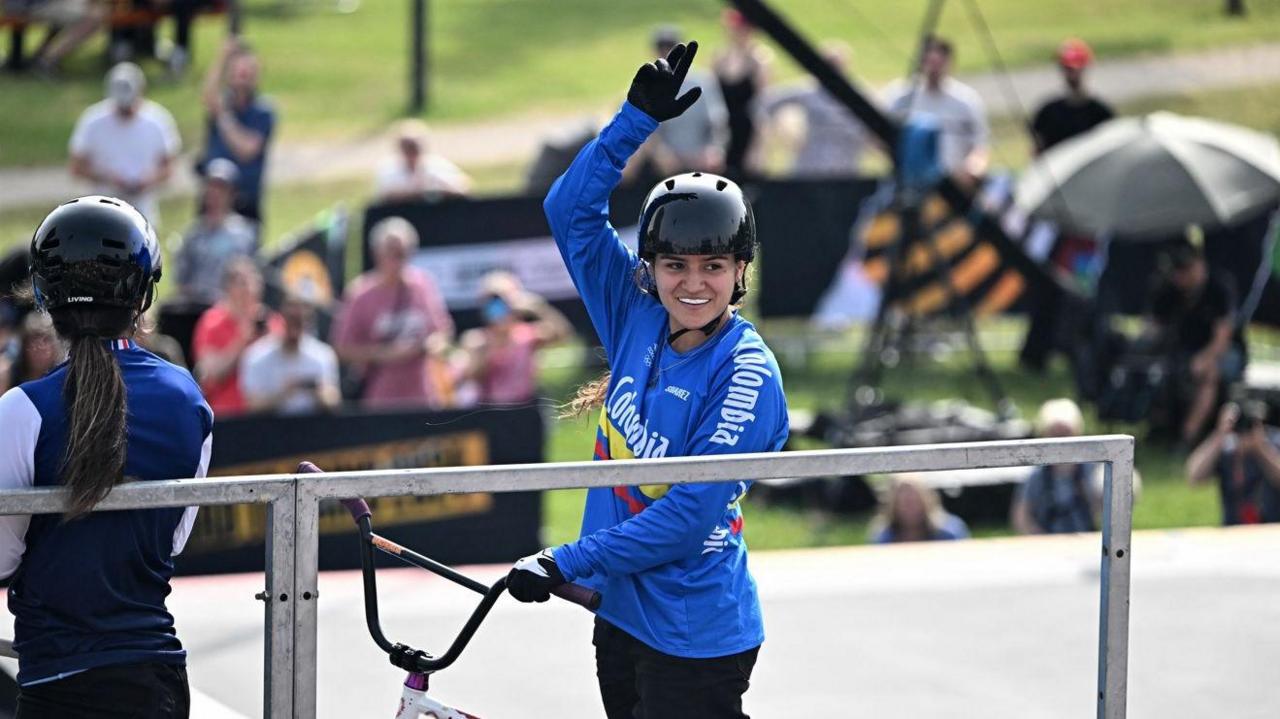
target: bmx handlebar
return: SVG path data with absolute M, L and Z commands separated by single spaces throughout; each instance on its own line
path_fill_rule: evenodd
M 372 532 L 372 512 L 365 499 L 353 498 L 340 501 L 351 514 L 360 532 L 362 574 L 364 582 L 366 620 L 369 631 L 376 644 L 386 652 L 394 665 L 409 671 L 428 673 L 440 670 L 452 664 L 459 656 L 506 587 L 506 576 L 500 578 L 491 585 L 485 585 L 447 566 Z M 389 642 L 380 626 L 373 551 L 375 548 L 410 564 L 432 572 L 483 595 L 481 600 L 448 650 L 438 657 L 402 644 Z M 567 583 L 551 589 L 551 594 L 594 611 L 600 606 L 602 596 L 594 590 L 577 584 Z M 301 462 L 298 473 L 314 473 L 323 471 L 310 462 Z

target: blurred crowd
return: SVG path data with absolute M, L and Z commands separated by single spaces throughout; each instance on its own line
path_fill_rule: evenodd
M 170 243 L 171 298 L 200 311 L 189 345 L 152 332 L 145 341 L 158 353 L 190 367 L 219 418 L 249 412 L 293 414 L 333 411 L 346 401 L 365 407 L 447 408 L 527 403 L 537 396 L 537 352 L 572 337 L 573 328 L 561 313 L 506 272 L 490 272 L 479 283 L 480 326 L 459 334 L 434 277 L 416 257 L 420 239 L 413 224 L 394 216 L 370 229 L 371 269 L 353 281 L 334 306 L 285 287 L 275 308 L 264 302 L 263 235 L 267 161 L 279 119 L 275 104 L 259 90 L 261 68 L 254 50 L 233 34 L 225 41 L 201 82 L 206 121 L 194 168 L 201 179 L 195 217 Z M 770 174 L 805 179 L 855 177 L 884 145 L 838 100 L 816 83 L 775 84 L 773 53 L 738 12 L 728 9 L 721 18 L 726 39 L 712 61 L 688 73 L 685 89 L 702 88 L 702 98 L 686 114 L 662 124 L 625 169 L 624 179 L 644 186 L 672 174 L 699 169 L 741 178 Z M 1265 409 L 1244 401 L 1224 402 L 1229 386 L 1242 377 L 1246 355 L 1235 288 L 1205 262 L 1201 244 L 1192 237 L 1161 255 L 1160 284 L 1152 290 L 1149 315 L 1161 352 L 1179 367 L 1177 436 L 1188 451 L 1187 476 L 1191 484 L 1218 482 L 1225 524 L 1280 520 L 1280 431 L 1265 423 Z M 215 0 L 139 0 L 133 4 L 174 18 L 174 40 L 156 41 L 156 29 L 113 32 L 104 98 L 83 111 L 69 140 L 69 170 L 100 193 L 125 199 L 161 228 L 158 197 L 175 172 L 183 143 L 170 112 L 146 96 L 148 78 L 131 57 L 160 56 L 174 75 L 185 73 L 190 57 L 190 26 L 195 13 L 222 5 Z M 892 83 L 873 101 L 902 123 L 934 127 L 940 168 L 965 186 L 973 186 L 988 173 L 991 137 L 986 108 L 977 92 L 951 75 L 957 49 L 946 38 L 930 35 L 922 44 L 916 73 Z M 1022 534 L 1097 530 L 1103 493 L 1100 468 L 1082 465 L 1037 468 L 1020 484 L 1009 511 L 1010 525 Z M 394 128 L 393 146 L 375 171 L 373 201 L 395 203 L 468 196 L 473 180 L 433 146 L 424 123 L 407 119 Z M 1036 110 L 1027 131 L 1033 152 L 1039 154 L 1112 118 L 1113 110 L 1089 91 L 1085 76 L 1094 54 L 1083 40 L 1067 39 L 1056 54 L 1063 90 Z M 38 48 L 25 57 L 18 27 L 9 61 L 49 75 L 80 42 L 107 28 L 108 3 L 95 0 L 0 0 L 4 14 L 50 30 Z M 964 538 L 970 533 L 923 476 L 900 476 L 885 486 L 870 536 L 877 542 Z M 64 358 L 47 318 L 0 299 L 0 389 L 41 376 Z M 542 193 L 596 129 L 586 128 L 547 147 L 529 172 L 528 191 Z M 1043 368 L 1054 343 L 1057 308 L 1035 307 L 1022 363 L 1033 370 Z M 1063 399 L 1044 404 L 1036 421 L 1040 436 L 1078 436 L 1084 422 L 1076 403 Z M 1069 272 L 1099 251 L 1092 237 L 1061 237 L 1049 261 Z M 820 54 L 833 69 L 848 76 L 857 65 L 849 44 L 828 40 Z M 663 56 L 684 39 L 678 27 L 663 26 L 651 36 L 654 56 Z

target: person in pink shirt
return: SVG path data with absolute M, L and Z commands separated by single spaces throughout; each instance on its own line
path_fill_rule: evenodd
M 248 405 L 241 391 L 239 377 L 239 366 L 246 347 L 267 334 L 283 334 L 284 325 L 279 315 L 271 311 L 262 302 L 263 282 L 261 274 L 253 260 L 247 257 L 239 257 L 228 262 L 223 275 L 223 298 L 201 315 L 194 329 L 192 350 L 195 363 L 195 375 L 209 405 L 218 417 L 223 417 L 246 412 Z
M 490 272 L 483 278 L 480 307 L 486 323 L 484 327 L 469 330 L 463 335 L 461 344 L 468 357 L 465 374 L 477 384 L 477 402 L 481 404 L 514 404 L 528 402 L 534 398 L 537 378 L 536 351 L 541 347 L 564 341 L 572 335 L 572 327 L 562 314 L 539 296 L 523 291 L 517 278 L 508 272 Z
M 409 261 L 418 245 L 419 238 L 413 226 L 403 218 L 390 217 L 372 227 L 370 240 L 376 267 L 355 280 L 347 292 L 333 328 L 331 341 L 341 361 L 350 365 L 362 378 L 361 402 L 366 407 L 442 406 L 449 388 L 437 386 L 443 373 L 431 369 L 452 340 L 454 325 L 434 280 L 429 274 L 410 265 Z

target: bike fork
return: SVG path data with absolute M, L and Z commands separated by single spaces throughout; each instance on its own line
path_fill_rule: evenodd
M 423 717 L 427 719 L 480 719 L 479 717 L 445 706 L 427 696 L 428 686 L 428 674 L 412 672 L 407 675 L 404 685 L 404 689 L 394 719 L 419 719 Z

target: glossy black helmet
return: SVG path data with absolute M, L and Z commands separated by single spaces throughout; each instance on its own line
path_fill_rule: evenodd
M 659 254 L 690 255 L 730 255 L 739 260 L 750 262 L 755 254 L 755 222 L 750 204 L 737 184 L 725 178 L 708 173 L 694 172 L 674 176 L 661 182 L 651 190 L 642 208 L 639 224 L 639 255 L 650 262 Z
M 143 311 L 150 305 L 155 284 L 161 277 L 161 257 L 155 232 L 141 213 L 124 201 L 104 196 L 88 196 L 69 201 L 54 209 L 35 231 L 30 248 L 31 276 L 37 304 L 46 310 L 81 304 L 128 308 Z

